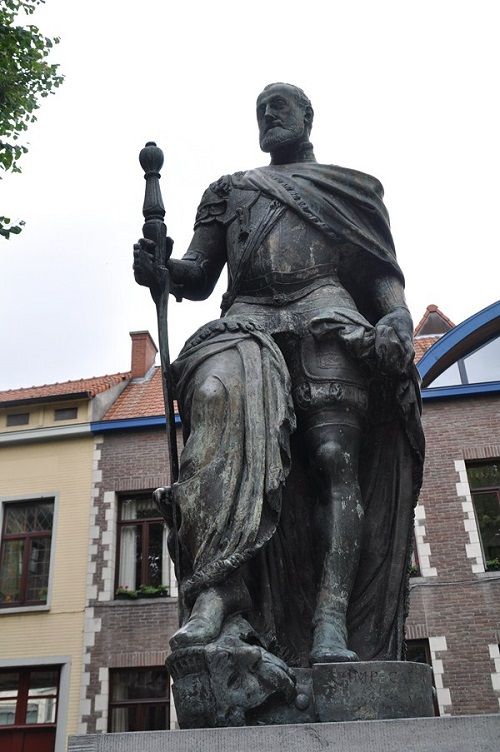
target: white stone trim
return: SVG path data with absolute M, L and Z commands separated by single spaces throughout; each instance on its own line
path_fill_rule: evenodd
M 429 646 L 431 654 L 431 658 L 438 703 L 441 716 L 447 716 L 451 714 L 452 703 L 450 690 L 444 686 L 444 672 L 443 661 L 441 656 L 436 655 L 447 651 L 447 645 L 446 636 L 439 636 L 429 637 Z
M 456 489 L 457 495 L 461 500 L 462 508 L 464 515 L 464 528 L 469 537 L 469 541 L 465 546 L 467 558 L 471 560 L 471 568 L 473 573 L 480 573 L 485 571 L 483 552 L 478 529 L 467 473 L 465 460 L 460 459 L 454 461 L 455 470 L 459 476 L 459 482 L 456 483 Z
M 114 491 L 104 491 L 103 504 L 106 506 L 105 511 L 105 524 L 102 529 L 101 536 L 101 546 L 105 565 L 102 569 L 101 582 L 98 595 L 98 600 L 106 602 L 114 599 L 114 586 L 115 578 L 114 574 L 115 560 L 116 536 L 116 514 L 117 506 L 116 495 Z M 107 546 L 106 550 L 103 546 Z
M 92 714 L 91 701 L 87 697 L 87 690 L 90 680 L 91 649 L 95 643 L 95 634 L 101 630 L 101 619 L 94 617 L 94 608 L 89 605 L 97 599 L 97 587 L 94 583 L 94 577 L 96 570 L 96 563 L 91 557 L 96 555 L 98 550 L 99 529 L 96 523 L 98 508 L 97 499 L 99 495 L 99 489 L 97 484 L 101 482 L 102 474 L 99 465 L 101 458 L 101 446 L 103 442 L 103 436 L 96 436 L 94 440 L 93 461 L 89 530 L 89 539 L 87 567 L 86 607 L 84 617 L 83 652 L 80 697 L 80 721 L 78 729 L 79 734 L 87 734 L 87 723 L 83 721 L 83 717 Z
M 90 423 L 81 423 L 79 424 L 29 429 L 0 433 L 0 444 L 10 444 L 36 441 L 37 442 L 48 440 L 72 437 L 90 436 L 92 432 Z
M 497 697 L 498 702 L 500 707 L 500 650 L 499 645 L 494 643 L 495 644 L 489 644 L 488 647 L 490 658 L 494 664 L 494 670 L 491 674 L 491 678 L 493 689 Z
M 99 618 L 94 616 L 94 608 L 89 607 L 85 609 L 84 630 L 84 647 L 89 653 L 91 648 L 95 646 L 95 634 L 101 630 L 101 624 L 102 620 Z
M 437 576 L 437 569 L 430 566 L 430 561 L 431 551 L 430 544 L 424 540 L 426 536 L 425 520 L 426 516 L 424 504 L 418 503 L 415 508 L 415 513 L 414 530 L 418 562 L 421 576 L 426 577 L 432 577 Z
M 108 667 L 100 667 L 98 675 L 100 684 L 100 692 L 94 697 L 94 711 L 96 715 L 100 712 L 101 716 L 96 718 L 96 732 L 107 733 L 108 725 L 108 712 L 109 690 L 109 671 Z
M 95 634 L 101 630 L 102 620 L 94 616 L 94 608 L 88 607 L 85 610 L 84 628 L 83 655 L 80 694 L 80 722 L 78 728 L 78 734 L 87 734 L 87 723 L 83 721 L 83 717 L 92 714 L 91 700 L 87 698 L 87 689 L 90 682 L 91 649 L 95 643 Z
M 86 607 L 89 607 L 90 602 L 95 600 L 97 596 L 97 587 L 94 583 L 94 575 L 96 571 L 96 562 L 92 560 L 92 556 L 97 555 L 100 532 L 99 528 L 96 522 L 99 506 L 97 501 L 99 494 L 98 484 L 102 481 L 102 472 L 99 468 L 99 464 L 101 459 L 101 446 L 103 442 L 103 436 L 96 436 L 94 442 L 94 448 L 92 462 L 92 479 L 91 498 L 89 528 L 89 544 L 88 553 Z

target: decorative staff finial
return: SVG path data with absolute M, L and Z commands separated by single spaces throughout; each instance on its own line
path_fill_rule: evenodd
M 143 215 L 146 221 L 151 220 L 159 220 L 163 221 L 165 214 L 165 209 L 162 198 L 159 181 L 160 177 L 160 171 L 163 165 L 164 159 L 164 155 L 161 149 L 157 147 L 155 142 L 151 141 L 146 143 L 145 147 L 140 151 L 139 158 L 140 163 L 145 173 L 146 187 L 143 208 Z

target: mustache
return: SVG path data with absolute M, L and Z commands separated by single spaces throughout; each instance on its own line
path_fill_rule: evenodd
M 277 127 L 279 127 L 284 128 L 283 123 L 279 120 L 274 120 L 264 124 L 266 125 L 264 127 L 264 132 L 266 133 L 271 129 Z

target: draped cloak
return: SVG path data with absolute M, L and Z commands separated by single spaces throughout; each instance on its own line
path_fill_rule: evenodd
M 237 573 L 245 578 L 254 604 L 247 617 L 266 647 L 293 665 L 307 665 L 320 569 L 316 560 L 311 514 L 318 492 L 295 421 L 289 376 L 282 354 L 266 328 L 249 317 L 232 315 L 201 327 L 187 342 L 173 367 L 188 456 L 192 414 L 200 374 L 206 374 L 221 355 L 230 353 L 232 368 L 217 374 L 227 394 L 224 425 L 218 428 L 217 443 L 203 467 L 185 469 L 184 454 L 181 463 L 181 480 L 173 489 L 182 517 L 179 539 L 181 551 L 181 599 L 186 613 L 200 591 Z M 360 313 L 332 308 L 311 325 L 316 337 L 336 336 L 369 369 L 369 408 L 358 471 L 365 514 L 360 560 L 348 610 L 349 647 L 357 652 L 361 660 L 402 658 L 414 510 L 421 482 L 424 449 L 416 368 L 402 376 L 383 375 L 377 366 L 373 346 L 375 335 L 369 281 L 352 259 L 345 258 L 346 280 L 354 271 L 358 277 L 355 297 Z M 226 215 L 232 215 L 231 193 L 241 197 L 244 191 L 261 192 L 318 227 L 329 239 L 345 245 L 360 258 L 371 274 L 392 274 L 404 281 L 396 259 L 381 183 L 369 175 L 334 166 L 305 163 L 263 168 L 222 178 L 212 188 L 198 216 L 221 215 L 221 201 Z

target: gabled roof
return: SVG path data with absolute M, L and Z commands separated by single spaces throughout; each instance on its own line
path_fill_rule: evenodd
M 415 363 L 418 363 L 430 347 L 434 345 L 441 337 L 455 326 L 453 322 L 434 304 L 429 304 L 423 316 L 415 328 L 414 333 Z
M 120 373 L 39 386 L 0 391 L 0 406 L 5 407 L 20 405 L 32 402 L 39 402 L 84 398 L 90 399 L 130 378 L 130 371 Z
M 133 418 L 160 416 L 165 416 L 165 411 L 163 399 L 161 367 L 155 367 L 152 377 L 148 380 L 134 381 L 130 382 L 111 407 L 104 416 L 102 420 L 117 420 Z
M 433 336 L 445 334 L 445 333 L 456 326 L 435 304 L 428 305 L 422 318 L 415 328 L 414 335 L 415 337 L 426 336 Z

